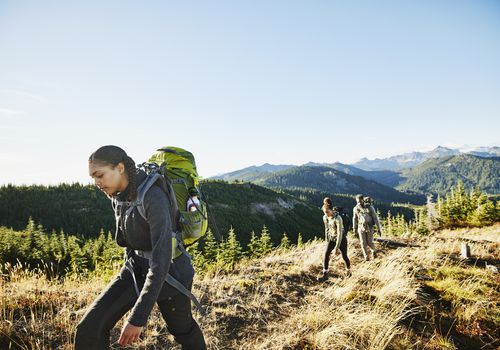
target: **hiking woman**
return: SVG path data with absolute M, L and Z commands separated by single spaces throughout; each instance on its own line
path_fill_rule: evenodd
M 133 206 L 138 187 L 147 176 L 145 172 L 136 168 L 134 161 L 128 156 L 124 150 L 116 146 L 103 146 L 89 156 L 89 175 L 94 179 L 95 183 L 112 201 L 116 222 L 115 240 L 120 246 L 125 247 L 126 262 L 121 270 L 89 308 L 76 328 L 75 349 L 108 349 L 110 345 L 110 331 L 128 310 L 132 310 L 122 329 L 118 344 L 127 345 L 137 341 L 146 324 L 153 307 L 157 303 L 168 329 L 182 348 L 191 350 L 206 349 L 204 338 L 198 325 L 192 316 L 190 299 L 165 281 L 168 273 L 181 283 L 187 290 L 191 289 L 194 273 L 190 258 L 184 253 L 172 260 L 173 254 L 172 233 L 174 229 L 176 207 L 167 194 L 169 190 L 159 182 L 148 190 L 144 198 L 145 220 L 138 212 L 137 206 Z M 144 257 L 140 252 L 149 252 L 148 258 Z
M 334 210 L 332 202 L 330 198 L 326 197 L 323 201 L 322 209 L 324 214 L 323 219 L 325 230 L 325 240 L 327 241 L 327 245 L 324 254 L 322 273 L 318 276 L 318 280 L 326 280 L 328 277 L 329 261 L 332 250 L 336 256 L 340 251 L 344 262 L 347 274 L 350 274 L 350 261 L 347 255 L 347 234 L 344 230 L 342 219 L 339 213 Z

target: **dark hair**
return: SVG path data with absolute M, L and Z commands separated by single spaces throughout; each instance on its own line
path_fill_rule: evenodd
M 329 197 L 325 197 L 323 200 L 323 207 L 325 208 L 332 209 L 333 207 L 333 205 L 331 199 Z
M 112 166 L 114 169 L 119 163 L 123 163 L 125 168 L 125 172 L 129 182 L 128 189 L 128 200 L 133 200 L 137 197 L 136 178 L 136 166 L 134 160 L 126 154 L 126 152 L 121 147 L 110 145 L 101 147 L 91 154 L 89 158 L 89 163 L 100 163 Z

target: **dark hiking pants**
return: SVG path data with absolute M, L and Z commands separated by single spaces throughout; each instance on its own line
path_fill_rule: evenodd
M 137 296 L 131 275 L 128 271 L 122 269 L 121 273 L 109 283 L 107 287 L 89 308 L 77 327 L 75 339 L 75 349 L 80 350 L 86 349 L 90 350 L 109 349 L 110 345 L 110 331 L 126 312 L 131 309 L 137 300 Z M 206 346 L 202 332 L 191 314 L 191 300 L 168 285 L 165 285 L 158 299 L 157 304 L 170 332 L 178 343 L 182 345 L 182 350 L 205 350 Z M 141 288 L 144 281 L 137 280 Z
M 328 241 L 327 244 L 324 255 L 323 269 L 326 271 L 329 267 L 329 262 L 331 253 L 334 249 L 336 245 L 336 240 L 331 240 L 333 241 Z M 346 269 L 350 269 L 350 261 L 347 254 L 347 237 L 343 237 L 342 241 L 340 245 L 339 249 L 342 255 Z

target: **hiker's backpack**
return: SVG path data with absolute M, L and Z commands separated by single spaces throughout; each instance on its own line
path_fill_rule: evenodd
M 340 210 L 339 213 L 342 219 L 344 230 L 344 235 L 346 235 L 352 228 L 352 220 L 350 215 L 343 210 Z
M 370 230 L 373 225 L 373 218 L 371 212 L 370 207 L 358 207 L 358 225 L 362 227 L 364 231 L 365 230 Z
M 201 192 L 199 188 L 199 180 L 194 157 L 190 152 L 181 148 L 168 146 L 157 150 L 145 163 L 141 164 L 148 176 L 138 188 L 138 197 L 143 199 L 146 191 L 161 178 L 165 181 L 170 197 L 174 197 L 178 210 L 176 227 L 178 236 L 177 239 L 182 240 L 184 247 L 191 245 L 205 235 L 208 225 L 207 209 Z M 188 211 L 188 200 L 191 206 L 195 206 L 196 210 L 192 211 Z M 144 208 L 139 207 L 140 214 L 145 217 Z M 198 200 L 194 202 L 191 198 L 196 196 Z
M 207 230 L 208 224 L 206 205 L 199 189 L 199 180 L 193 154 L 183 149 L 175 147 L 165 147 L 158 150 L 150 157 L 148 161 L 140 165 L 148 175 L 139 186 L 137 190 L 137 198 L 132 203 L 126 214 L 129 215 L 135 207 L 141 216 L 146 219 L 144 204 L 145 195 L 150 188 L 159 182 L 160 186 L 164 189 L 169 197 L 174 210 L 176 214 L 174 231 L 172 233 L 172 260 L 186 252 L 185 247 L 191 245 L 204 235 Z M 177 280 L 171 275 L 167 273 L 165 281 L 187 297 L 191 299 L 203 316 L 205 312 L 197 298 Z M 136 293 L 140 294 L 134 271 L 129 259 L 127 258 L 124 266 L 129 270 L 132 276 Z M 144 258 L 151 259 L 151 251 L 145 251 L 135 250 L 135 254 Z M 192 211 L 188 210 L 190 206 L 195 206 L 196 210 Z
M 350 215 L 341 207 L 335 207 L 334 209 L 340 216 L 342 220 L 344 231 L 344 235 L 348 235 L 347 234 L 352 228 L 352 219 Z

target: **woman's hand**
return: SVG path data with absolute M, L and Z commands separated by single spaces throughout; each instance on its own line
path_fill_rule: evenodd
M 138 340 L 141 333 L 143 329 L 143 327 L 138 327 L 126 322 L 121 332 L 120 339 L 119 337 L 118 344 L 121 345 L 127 345 L 132 343 Z

